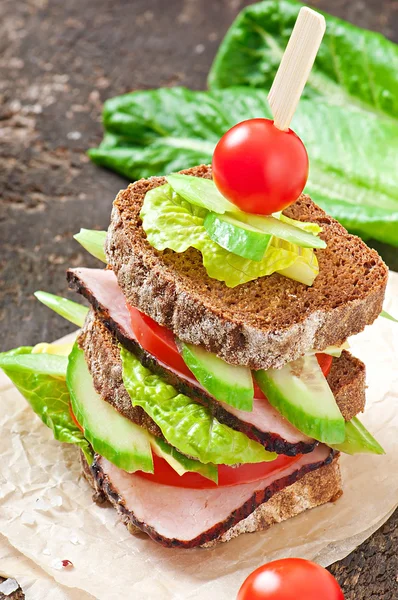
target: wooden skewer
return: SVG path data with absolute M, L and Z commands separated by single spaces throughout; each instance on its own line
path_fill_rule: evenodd
M 288 129 L 313 65 L 326 28 L 326 22 L 322 15 L 307 7 L 303 7 L 300 11 L 268 96 L 269 103 L 274 119 L 274 126 L 284 131 Z

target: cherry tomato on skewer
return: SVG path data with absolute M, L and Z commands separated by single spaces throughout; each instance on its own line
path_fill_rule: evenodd
M 268 215 L 284 209 L 296 200 L 303 190 L 308 178 L 309 165 L 307 152 L 300 138 L 291 130 L 281 131 L 268 119 L 258 118 L 241 122 L 225 133 L 218 143 L 214 151 L 212 165 L 214 181 L 221 194 L 245 212 Z

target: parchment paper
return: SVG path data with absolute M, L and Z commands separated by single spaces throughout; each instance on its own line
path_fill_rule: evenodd
M 25 590 L 27 600 L 78 600 L 131 598 L 135 600 L 232 600 L 247 574 L 264 562 L 281 557 L 298 556 L 314 559 L 325 566 L 344 557 L 383 524 L 398 504 L 398 325 L 380 317 L 374 325 L 350 340 L 351 352 L 367 364 L 367 409 L 362 419 L 387 451 L 385 456 L 343 456 L 341 461 L 345 495 L 337 502 L 317 508 L 261 533 L 245 535 L 211 550 L 173 550 L 160 547 L 146 537 L 133 537 L 127 531 L 112 508 L 99 508 L 91 501 L 91 489 L 81 477 L 77 450 L 54 441 L 51 433 L 34 414 L 4 375 L 0 379 L 0 457 L 0 571 L 17 578 Z M 392 314 L 398 315 L 398 274 L 391 273 L 385 307 Z M 61 559 L 71 560 L 74 568 L 60 569 Z

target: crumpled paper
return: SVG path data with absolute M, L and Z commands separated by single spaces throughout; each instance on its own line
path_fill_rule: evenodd
M 91 501 L 91 489 L 81 476 L 77 449 L 54 441 L 51 433 L 33 413 L 24 400 L 5 376 L 0 377 L 0 456 L 0 571 L 16 578 L 24 588 L 27 600 L 77 600 L 133 598 L 137 600 L 232 600 L 248 573 L 263 563 L 281 557 L 298 556 L 316 560 L 325 566 L 346 556 L 386 521 L 398 503 L 398 325 L 380 317 L 374 325 L 350 340 L 351 352 L 367 364 L 367 409 L 362 420 L 387 451 L 385 456 L 341 456 L 344 494 L 338 502 L 317 508 L 261 533 L 248 534 L 209 550 L 182 550 L 161 548 L 145 536 L 135 537 L 129 534 L 112 508 L 99 508 Z M 391 273 L 384 309 L 398 315 L 398 274 Z M 73 562 L 73 568 L 61 568 L 64 558 Z

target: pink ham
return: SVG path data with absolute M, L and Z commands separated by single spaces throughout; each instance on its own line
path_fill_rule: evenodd
M 92 469 L 98 488 L 103 491 L 122 515 L 124 521 L 134 525 L 148 534 L 151 538 L 165 546 L 194 547 L 211 541 L 251 514 L 260 504 L 270 499 L 272 495 L 298 480 L 305 474 L 331 462 L 333 458 L 333 450 L 320 444 L 312 453 L 301 456 L 299 460 L 282 470 L 259 481 L 234 486 L 209 489 L 192 489 L 173 487 L 152 482 L 135 474 L 130 474 L 116 467 L 105 459 L 97 455 Z
M 259 440 L 268 449 L 282 453 L 292 455 L 299 453 L 309 452 L 314 449 L 315 441 L 299 431 L 272 407 L 267 400 L 255 398 L 253 411 L 248 412 L 235 409 L 224 403 L 217 403 L 224 411 L 234 418 L 235 424 L 226 423 L 236 428 Z M 106 324 L 111 323 L 112 329 L 122 343 L 131 342 L 138 346 L 137 341 L 131 326 L 130 314 L 126 306 L 126 302 L 115 275 L 112 270 L 81 268 L 68 270 L 68 278 L 71 286 L 84 295 L 103 316 Z M 165 373 L 174 375 L 174 380 L 168 380 L 172 385 L 176 385 L 177 379 L 186 382 L 188 387 L 196 391 L 195 399 L 201 401 L 199 395 L 209 396 L 204 389 L 194 377 L 190 378 L 156 359 L 157 363 Z M 220 414 L 216 413 L 216 417 L 220 419 Z M 179 390 L 186 393 L 184 389 Z

